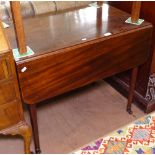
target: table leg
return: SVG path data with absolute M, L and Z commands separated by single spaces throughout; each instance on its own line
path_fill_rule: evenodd
M 127 106 L 127 111 L 130 115 L 131 114 L 133 113 L 131 109 L 132 102 L 133 100 L 134 92 L 136 84 L 137 75 L 138 69 L 138 67 L 132 69 L 130 84 L 129 89 L 128 101 Z
M 40 154 L 41 152 L 39 138 L 38 126 L 37 119 L 37 112 L 36 105 L 34 104 L 30 105 L 29 106 L 29 110 L 31 122 L 33 133 L 34 142 L 35 146 L 35 150 L 37 154 Z

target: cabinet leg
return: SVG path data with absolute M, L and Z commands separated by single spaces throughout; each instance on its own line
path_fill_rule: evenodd
M 0 134 L 7 135 L 19 135 L 23 137 L 24 141 L 24 150 L 26 154 L 30 154 L 31 153 L 30 149 L 30 145 L 31 139 L 32 134 L 30 126 L 24 121 L 26 120 L 23 120 L 13 126 L 0 131 Z
M 24 149 L 26 154 L 31 154 L 30 147 L 31 138 L 32 134 L 31 128 L 26 124 L 24 125 L 19 128 L 19 132 L 22 136 L 24 140 Z
M 36 105 L 34 104 L 30 105 L 29 106 L 30 118 L 33 132 L 33 136 L 35 147 L 35 152 L 38 154 L 42 153 L 41 152 L 39 138 L 38 126 L 37 119 L 37 112 Z
M 129 91 L 128 100 L 127 107 L 127 111 L 130 115 L 131 114 L 133 113 L 131 109 L 132 102 L 133 100 L 134 92 L 136 84 L 137 75 L 138 71 L 138 67 L 132 69 L 130 84 Z

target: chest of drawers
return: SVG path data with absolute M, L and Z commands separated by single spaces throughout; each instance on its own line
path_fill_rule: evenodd
M 18 82 L 16 72 L 15 65 L 13 57 L 12 52 L 9 47 L 5 38 L 5 36 L 3 32 L 2 27 L 0 27 L 0 134 L 8 135 L 9 134 L 14 135 L 18 134 L 22 136 L 24 140 L 25 153 L 30 153 L 30 148 L 31 130 L 30 128 L 25 121 L 23 113 L 22 105 L 19 90 Z

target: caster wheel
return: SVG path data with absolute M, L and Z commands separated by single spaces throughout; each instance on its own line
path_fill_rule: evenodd
M 133 114 L 133 110 L 132 112 L 131 108 L 127 108 L 127 111 L 130 115 Z
M 40 149 L 36 149 L 36 154 L 41 154 L 41 150 Z

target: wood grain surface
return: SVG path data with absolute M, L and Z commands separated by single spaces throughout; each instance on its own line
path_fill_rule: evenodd
M 10 1 L 10 4 L 12 16 L 14 22 L 14 26 L 16 35 L 16 38 L 18 46 L 19 52 L 22 54 L 27 52 L 25 41 L 25 34 L 24 30 L 22 17 L 21 12 L 21 10 L 20 1 Z
M 32 58 L 37 56 L 64 48 L 80 44 L 105 37 L 105 33 L 109 32 L 113 35 L 140 28 L 151 24 L 147 22 L 144 22 L 139 26 L 134 25 L 125 23 L 126 19 L 128 19 L 131 15 L 124 12 L 108 5 L 104 3 L 103 7 L 98 9 L 94 7 L 88 7 L 76 10 L 61 13 L 53 15 L 45 15 L 28 18 L 23 20 L 24 24 L 24 28 L 26 37 L 26 45 L 30 46 L 35 53 L 33 56 L 27 58 L 19 59 L 22 60 Z M 10 27 L 9 29 L 6 29 L 7 35 L 9 39 L 12 48 L 17 48 L 17 42 L 16 44 L 14 29 L 12 23 L 9 23 Z
M 25 121 L 22 107 L 21 96 L 19 89 L 19 86 L 16 71 L 15 64 L 12 52 L 6 39 L 2 26 L 0 26 L 0 134 L 8 135 L 9 134 L 13 135 L 17 134 L 23 136 L 24 140 L 25 153 L 30 153 L 30 148 L 31 132 L 31 128 L 27 125 Z M 22 125 L 17 125 L 22 121 Z
M 143 63 L 147 60 L 148 55 L 148 51 L 149 41 L 151 32 L 151 28 L 149 25 L 148 28 L 143 29 L 139 30 L 129 33 L 124 33 L 120 35 L 106 39 L 101 39 L 92 43 L 86 43 L 82 45 L 71 47 L 64 49 L 51 53 L 32 59 L 28 60 L 23 63 L 18 64 L 18 71 L 20 84 L 22 92 L 23 99 L 26 103 L 33 104 L 68 91 L 82 86 L 102 78 L 104 78 L 137 66 Z M 26 65 L 27 69 L 25 72 L 20 72 Z
M 155 73 L 155 33 L 154 28 L 153 29 L 152 38 L 152 48 L 150 48 L 150 52 L 148 60 L 142 65 L 139 68 L 137 81 L 136 86 L 135 97 L 136 95 L 135 101 L 144 111 L 149 112 L 154 110 L 155 109 L 154 105 L 155 102 L 146 99 L 146 92 L 150 90 L 148 88 L 149 78 L 150 76 Z M 155 2 L 153 1 L 142 1 L 141 7 L 140 18 L 151 23 L 152 23 L 153 27 L 154 27 L 155 25 Z M 114 77 L 113 78 L 116 83 L 118 83 L 120 84 L 117 84 L 117 88 L 123 87 L 123 91 L 121 92 L 126 92 L 127 95 L 127 89 L 128 90 L 130 75 L 130 71 L 126 72 L 124 72 Z M 118 1 L 112 2 L 111 0 L 110 5 L 111 5 L 127 12 L 130 13 L 132 8 L 132 1 Z
M 33 18 L 24 19 L 25 31 L 27 35 L 27 44 L 34 50 L 35 54 L 29 57 L 21 59 L 16 62 L 19 79 L 23 101 L 29 104 L 33 104 L 49 98 L 88 84 L 99 79 L 104 78 L 137 66 L 145 62 L 149 54 L 148 50 L 150 43 L 152 28 L 151 23 L 145 22 L 139 26 L 125 23 L 125 21 L 130 15 L 106 4 L 104 4 L 102 8 L 89 7 L 55 15 L 37 16 Z M 7 31 L 8 36 L 10 39 L 12 47 L 17 46 L 13 36 L 13 29 L 11 26 Z M 24 72 L 20 72 L 24 67 L 28 69 Z M 104 35 L 109 32 L 113 35 L 107 36 Z
M 135 1 L 134 3 L 133 1 L 132 8 L 131 17 L 131 21 L 134 23 L 138 21 L 140 15 L 141 3 L 140 1 Z

